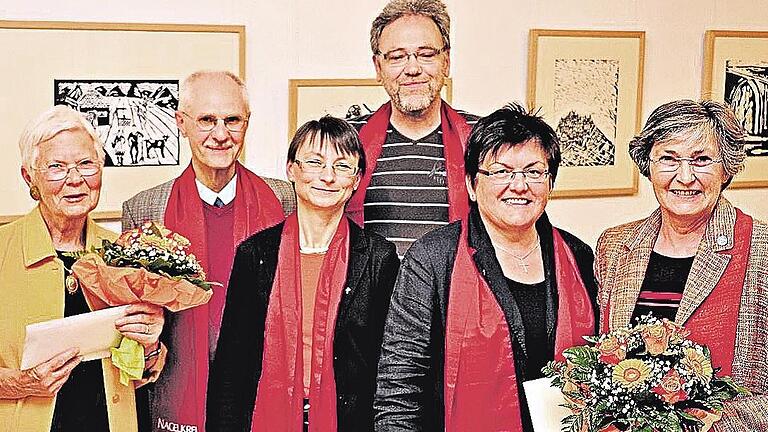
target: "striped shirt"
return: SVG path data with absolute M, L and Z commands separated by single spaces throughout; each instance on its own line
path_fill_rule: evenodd
M 652 251 L 645 276 L 633 314 L 633 319 L 651 313 L 658 318 L 665 318 L 674 321 L 693 262 L 694 257 L 675 258 L 664 256 Z
M 364 228 L 380 234 L 396 245 L 400 259 L 413 242 L 429 231 L 448 223 L 448 194 L 442 131 L 440 126 L 426 136 L 417 140 L 406 137 L 394 128 L 391 122 L 387 128 L 386 138 L 371 177 L 371 182 L 366 191 L 364 206 Z M 348 121 L 359 131 L 366 125 L 372 114 L 368 114 Z M 470 125 L 474 125 L 479 117 L 462 111 L 457 111 Z
M 390 125 L 387 131 L 387 136 L 367 190 L 364 207 L 365 227 L 383 236 L 396 244 L 398 255 L 402 256 L 411 244 L 428 231 L 448 223 L 448 196 L 442 133 L 439 127 L 428 135 L 418 140 L 411 140 L 400 133 Z

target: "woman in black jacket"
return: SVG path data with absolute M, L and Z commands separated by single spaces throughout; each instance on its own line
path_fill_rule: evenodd
M 377 431 L 532 431 L 522 382 L 542 377 L 541 368 L 568 347 L 582 343 L 581 336 L 595 334 L 596 286 L 592 272 L 593 256 L 591 249 L 576 237 L 551 225 L 545 211 L 560 161 L 560 152 L 555 132 L 543 120 L 517 105 L 509 105 L 478 121 L 469 138 L 465 155 L 466 184 L 471 202 L 469 217 L 431 232 L 413 244 L 403 259 L 385 328 L 375 402 Z
M 284 223 L 256 233 L 239 246 L 234 262 L 216 355 L 209 377 L 207 408 L 207 431 L 363 431 L 373 429 L 372 403 L 384 322 L 399 264 L 394 245 L 377 235 L 364 231 L 344 216 L 344 206 L 356 188 L 365 169 L 365 157 L 356 131 L 342 120 L 327 116 L 317 121 L 310 121 L 299 129 L 289 147 L 287 174 L 296 189 L 298 208 Z

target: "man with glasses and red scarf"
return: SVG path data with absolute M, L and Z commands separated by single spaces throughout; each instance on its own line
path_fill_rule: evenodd
M 464 172 L 463 155 L 465 142 L 477 117 L 454 109 L 440 98 L 440 92 L 450 71 L 450 18 L 441 0 L 392 0 L 372 23 L 370 40 L 377 77 L 391 98 L 374 113 L 349 120 L 358 130 L 371 167 L 362 179 L 358 191 L 349 202 L 347 212 L 352 219 L 395 243 L 401 257 L 410 245 L 425 233 L 464 216 L 467 211 L 467 195 L 463 178 Z
M 213 287 L 213 296 L 208 304 L 170 316 L 162 338 L 169 348 L 166 366 L 150 395 L 153 430 L 204 430 L 205 399 L 209 364 L 214 357 L 226 295 L 227 285 L 237 245 L 253 233 L 276 224 L 295 209 L 295 197 L 292 187 L 287 182 L 259 177 L 236 161 L 242 149 L 250 113 L 247 91 L 242 81 L 232 73 L 223 71 L 204 71 L 191 74 L 182 84 L 178 111 L 175 116 L 180 133 L 189 141 L 192 155 L 191 163 L 178 178 L 141 192 L 123 204 L 122 226 L 124 230 L 137 227 L 147 221 L 157 221 L 191 240 L 193 252 L 201 261 L 209 279 L 223 285 Z

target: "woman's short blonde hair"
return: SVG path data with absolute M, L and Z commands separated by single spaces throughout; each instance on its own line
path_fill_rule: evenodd
M 36 164 L 39 153 L 39 145 L 51 139 L 63 131 L 83 130 L 90 136 L 99 159 L 103 163 L 105 159 L 105 153 L 102 142 L 90 122 L 80 113 L 65 105 L 57 105 L 47 110 L 28 123 L 21 135 L 19 145 L 23 167 L 30 173 Z

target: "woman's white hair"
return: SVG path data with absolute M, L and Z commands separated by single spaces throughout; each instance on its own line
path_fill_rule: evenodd
M 63 131 L 83 130 L 90 136 L 99 159 L 103 163 L 105 159 L 103 144 L 90 122 L 80 113 L 67 106 L 57 105 L 47 110 L 27 124 L 19 139 L 19 146 L 23 167 L 31 174 L 39 156 L 39 145 L 51 139 Z

